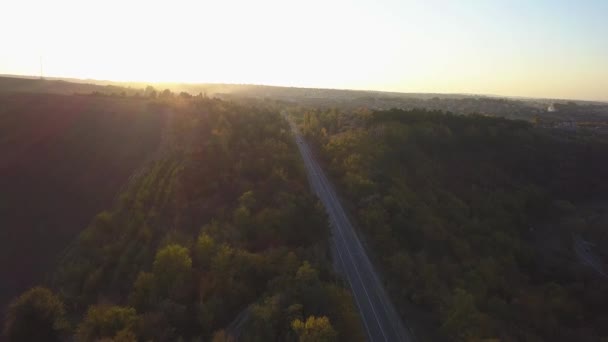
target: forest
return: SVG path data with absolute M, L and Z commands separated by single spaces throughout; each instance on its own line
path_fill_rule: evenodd
M 553 129 L 537 120 L 522 121 L 476 114 L 465 115 L 426 109 L 309 108 L 296 103 L 246 97 L 229 101 L 149 86 L 138 91 L 99 87 L 86 94 L 67 95 L 0 93 L 1 171 L 0 224 L 11 229 L 2 229 L 3 276 L 9 279 L 0 294 L 14 297 L 6 309 L 3 332 L 8 341 L 152 341 L 364 341 L 363 326 L 347 284 L 332 268 L 329 221 L 319 200 L 312 195 L 289 125 L 280 113 L 291 115 L 333 181 L 402 318 L 420 341 L 606 341 L 608 286 L 601 265 L 584 265 L 596 247 L 598 259 L 606 258 L 608 208 L 604 197 L 608 189 L 608 138 L 594 131 Z
M 97 214 L 61 255 L 54 270 L 45 281 L 14 299 L 7 311 L 4 332 L 10 341 L 56 340 L 173 341 L 178 340 L 229 341 L 237 337 L 243 341 L 355 341 L 364 339 L 351 295 L 331 269 L 328 242 L 329 229 L 325 213 L 311 193 L 288 124 L 274 108 L 245 106 L 202 96 L 176 96 L 169 92 L 164 97 L 136 100 L 146 102 L 153 112 L 166 113 L 159 149 L 129 180 L 112 204 Z
M 292 112 L 338 186 L 343 200 L 347 202 L 362 235 L 384 274 L 387 286 L 403 318 L 414 322 L 421 340 L 477 341 L 606 341 L 608 316 L 603 305 L 608 299 L 608 287 L 604 279 L 574 260 L 571 237 L 585 229 L 585 223 L 560 225 L 559 217 L 576 215 L 579 206 L 605 199 L 608 183 L 605 177 L 608 171 L 608 145 L 606 139 L 583 133 L 569 133 L 535 127 L 532 123 L 478 115 L 458 115 L 437 111 L 396 109 L 384 111 L 357 110 L 349 112 L 295 108 Z M 540 227 L 548 224 L 555 228 L 546 235 L 563 238 L 567 248 L 558 252 L 567 262 L 549 264 L 538 238 Z
M 66 244 L 78 234 L 97 212 L 110 205 L 115 195 L 136 169 L 153 155 L 159 146 L 161 128 L 165 121 L 165 115 L 147 102 L 120 98 L 102 98 L 39 94 L 13 94 L 1 93 L 0 101 L 0 228 L 0 307 L 4 309 L 9 299 L 33 284 L 42 280 L 46 272 L 53 268 L 55 256 L 63 250 Z

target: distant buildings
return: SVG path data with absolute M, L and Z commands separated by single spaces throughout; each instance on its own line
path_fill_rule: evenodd
M 577 122 L 576 122 L 572 120 L 567 120 L 569 121 L 564 121 L 555 123 L 553 127 L 554 128 L 571 131 L 576 131 L 578 127 Z
M 552 102 L 548 107 L 547 110 L 549 112 L 556 112 L 557 110 Z

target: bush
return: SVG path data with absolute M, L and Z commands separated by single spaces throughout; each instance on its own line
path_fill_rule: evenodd
M 65 317 L 64 303 L 48 289 L 41 287 L 36 287 L 27 291 L 11 303 L 8 310 L 4 331 L 9 341 L 59 341 L 69 331 L 69 325 Z
M 131 332 L 136 323 L 137 317 L 135 309 L 129 307 L 111 306 L 91 306 L 88 310 L 86 316 L 77 329 L 76 336 L 76 340 L 81 341 L 91 341 L 104 338 L 125 337 L 133 334 L 128 332 Z

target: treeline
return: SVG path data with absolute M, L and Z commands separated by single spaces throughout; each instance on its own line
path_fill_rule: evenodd
M 149 341 L 201 340 L 227 341 L 236 336 L 245 341 L 350 341 L 362 339 L 359 320 L 350 295 L 332 274 L 328 256 L 328 225 L 323 210 L 310 194 L 303 169 L 287 124 L 278 113 L 264 108 L 247 107 L 214 99 L 199 97 L 160 102 L 169 117 L 161 148 L 166 152 L 134 178 L 112 208 L 97 215 L 62 258 L 46 288 L 35 288 L 15 299 L 8 311 L 5 332 L 11 341 L 74 339 L 80 341 L 107 339 L 118 341 Z
M 608 310 L 601 303 L 608 301 L 608 287 L 605 281 L 579 267 L 547 270 L 531 237 L 535 224 L 559 217 L 578 203 L 604 198 L 607 190 L 608 144 L 590 137 L 539 129 L 526 122 L 479 116 L 463 116 L 435 111 L 416 110 L 360 111 L 350 113 L 329 110 L 296 112 L 303 131 L 313 143 L 351 207 L 360 229 L 383 269 L 391 294 L 405 318 L 416 323 L 416 317 L 407 317 L 411 307 L 422 308 L 431 313 L 430 328 L 440 333 L 432 338 L 458 341 L 478 341 L 488 339 L 506 341 L 598 341 L 607 339 Z M 573 232 L 554 232 L 568 236 Z
M 123 97 L 121 98 L 129 97 L 139 99 L 173 99 L 177 97 L 188 99 L 194 97 L 193 95 L 187 92 L 183 91 L 176 93 L 167 88 L 159 92 L 155 87 L 148 86 L 142 90 L 140 89 L 124 88 L 112 86 L 106 86 L 103 91 L 96 90 L 88 94 L 75 93 L 75 95 L 84 95 L 98 97 Z M 199 94 L 195 96 L 200 99 L 208 97 L 200 91 Z

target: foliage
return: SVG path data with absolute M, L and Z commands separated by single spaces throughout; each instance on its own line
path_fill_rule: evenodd
M 235 333 L 252 340 L 293 340 L 295 336 L 290 324 L 292 320 L 310 316 L 328 317 L 336 326 L 346 330 L 341 336 L 348 341 L 361 340 L 360 327 L 352 299 L 330 271 L 328 247 L 329 230 L 324 212 L 310 193 L 298 152 L 286 122 L 277 111 L 266 107 L 242 106 L 234 103 L 203 97 L 174 96 L 164 91 L 154 103 L 158 111 L 168 113 L 158 154 L 133 176 L 112 207 L 96 216 L 67 251 L 52 278 L 52 285 L 64 294 L 72 316 L 80 322 L 76 335 L 77 339 L 197 340 L 230 340 Z
M 305 322 L 298 319 L 294 320 L 291 324 L 292 328 L 296 333 L 300 342 L 328 342 L 335 341 L 337 335 L 330 322 L 327 317 L 317 317 L 311 316 L 307 318 Z
M 190 282 L 192 267 L 192 261 L 189 255 L 189 249 L 176 244 L 172 244 L 163 248 L 157 252 L 153 265 L 153 271 L 158 289 L 161 291 L 161 295 L 176 299 L 180 298 L 179 291 L 187 291 L 184 287 Z
M 603 316 L 602 310 L 587 300 L 581 289 L 587 286 L 608 290 L 605 284 L 595 277 L 581 278 L 581 273 L 573 268 L 548 271 L 541 253 L 533 243 L 531 227 L 573 211 L 576 203 L 602 198 L 608 190 L 608 183 L 605 179 L 608 163 L 605 157 L 608 147 L 604 141 L 587 136 L 537 128 L 526 122 L 472 115 L 466 116 L 425 110 L 391 111 L 339 113 L 332 111 L 307 111 L 300 116 L 302 129 L 319 152 L 331 175 L 335 178 L 357 221 L 387 276 L 389 290 L 402 314 L 412 321 L 411 307 L 423 308 L 432 314 L 428 324 L 436 326 L 445 339 L 466 341 L 493 338 L 504 340 L 597 340 L 600 336 L 602 321 L 591 317 Z M 555 301 L 545 298 L 547 288 L 553 288 Z M 561 233 L 568 242 L 576 230 Z M 605 294 L 597 298 L 608 299 Z
M 128 340 L 129 336 L 133 335 L 132 329 L 134 328 L 137 318 L 135 309 L 126 307 L 112 306 L 90 306 L 85 317 L 77 328 L 76 337 L 77 341 L 91 341 L 106 338 L 112 338 L 116 337 L 116 339 Z
M 56 266 L 57 257 L 90 221 L 95 214 L 110 206 L 114 198 L 135 171 L 154 155 L 158 148 L 166 115 L 150 102 L 128 98 L 102 98 L 83 96 L 20 93 L 14 94 L 1 93 L 0 98 L 0 185 L 0 236 L 0 277 L 3 281 L 3 289 L 0 293 L 0 306 L 7 307 L 9 298 L 27 289 Z
M 4 332 L 9 341 L 61 341 L 69 329 L 69 324 L 65 316 L 65 310 L 64 305 L 59 298 L 48 289 L 40 287 L 36 287 L 27 291 L 13 301 L 9 306 L 4 328 Z

